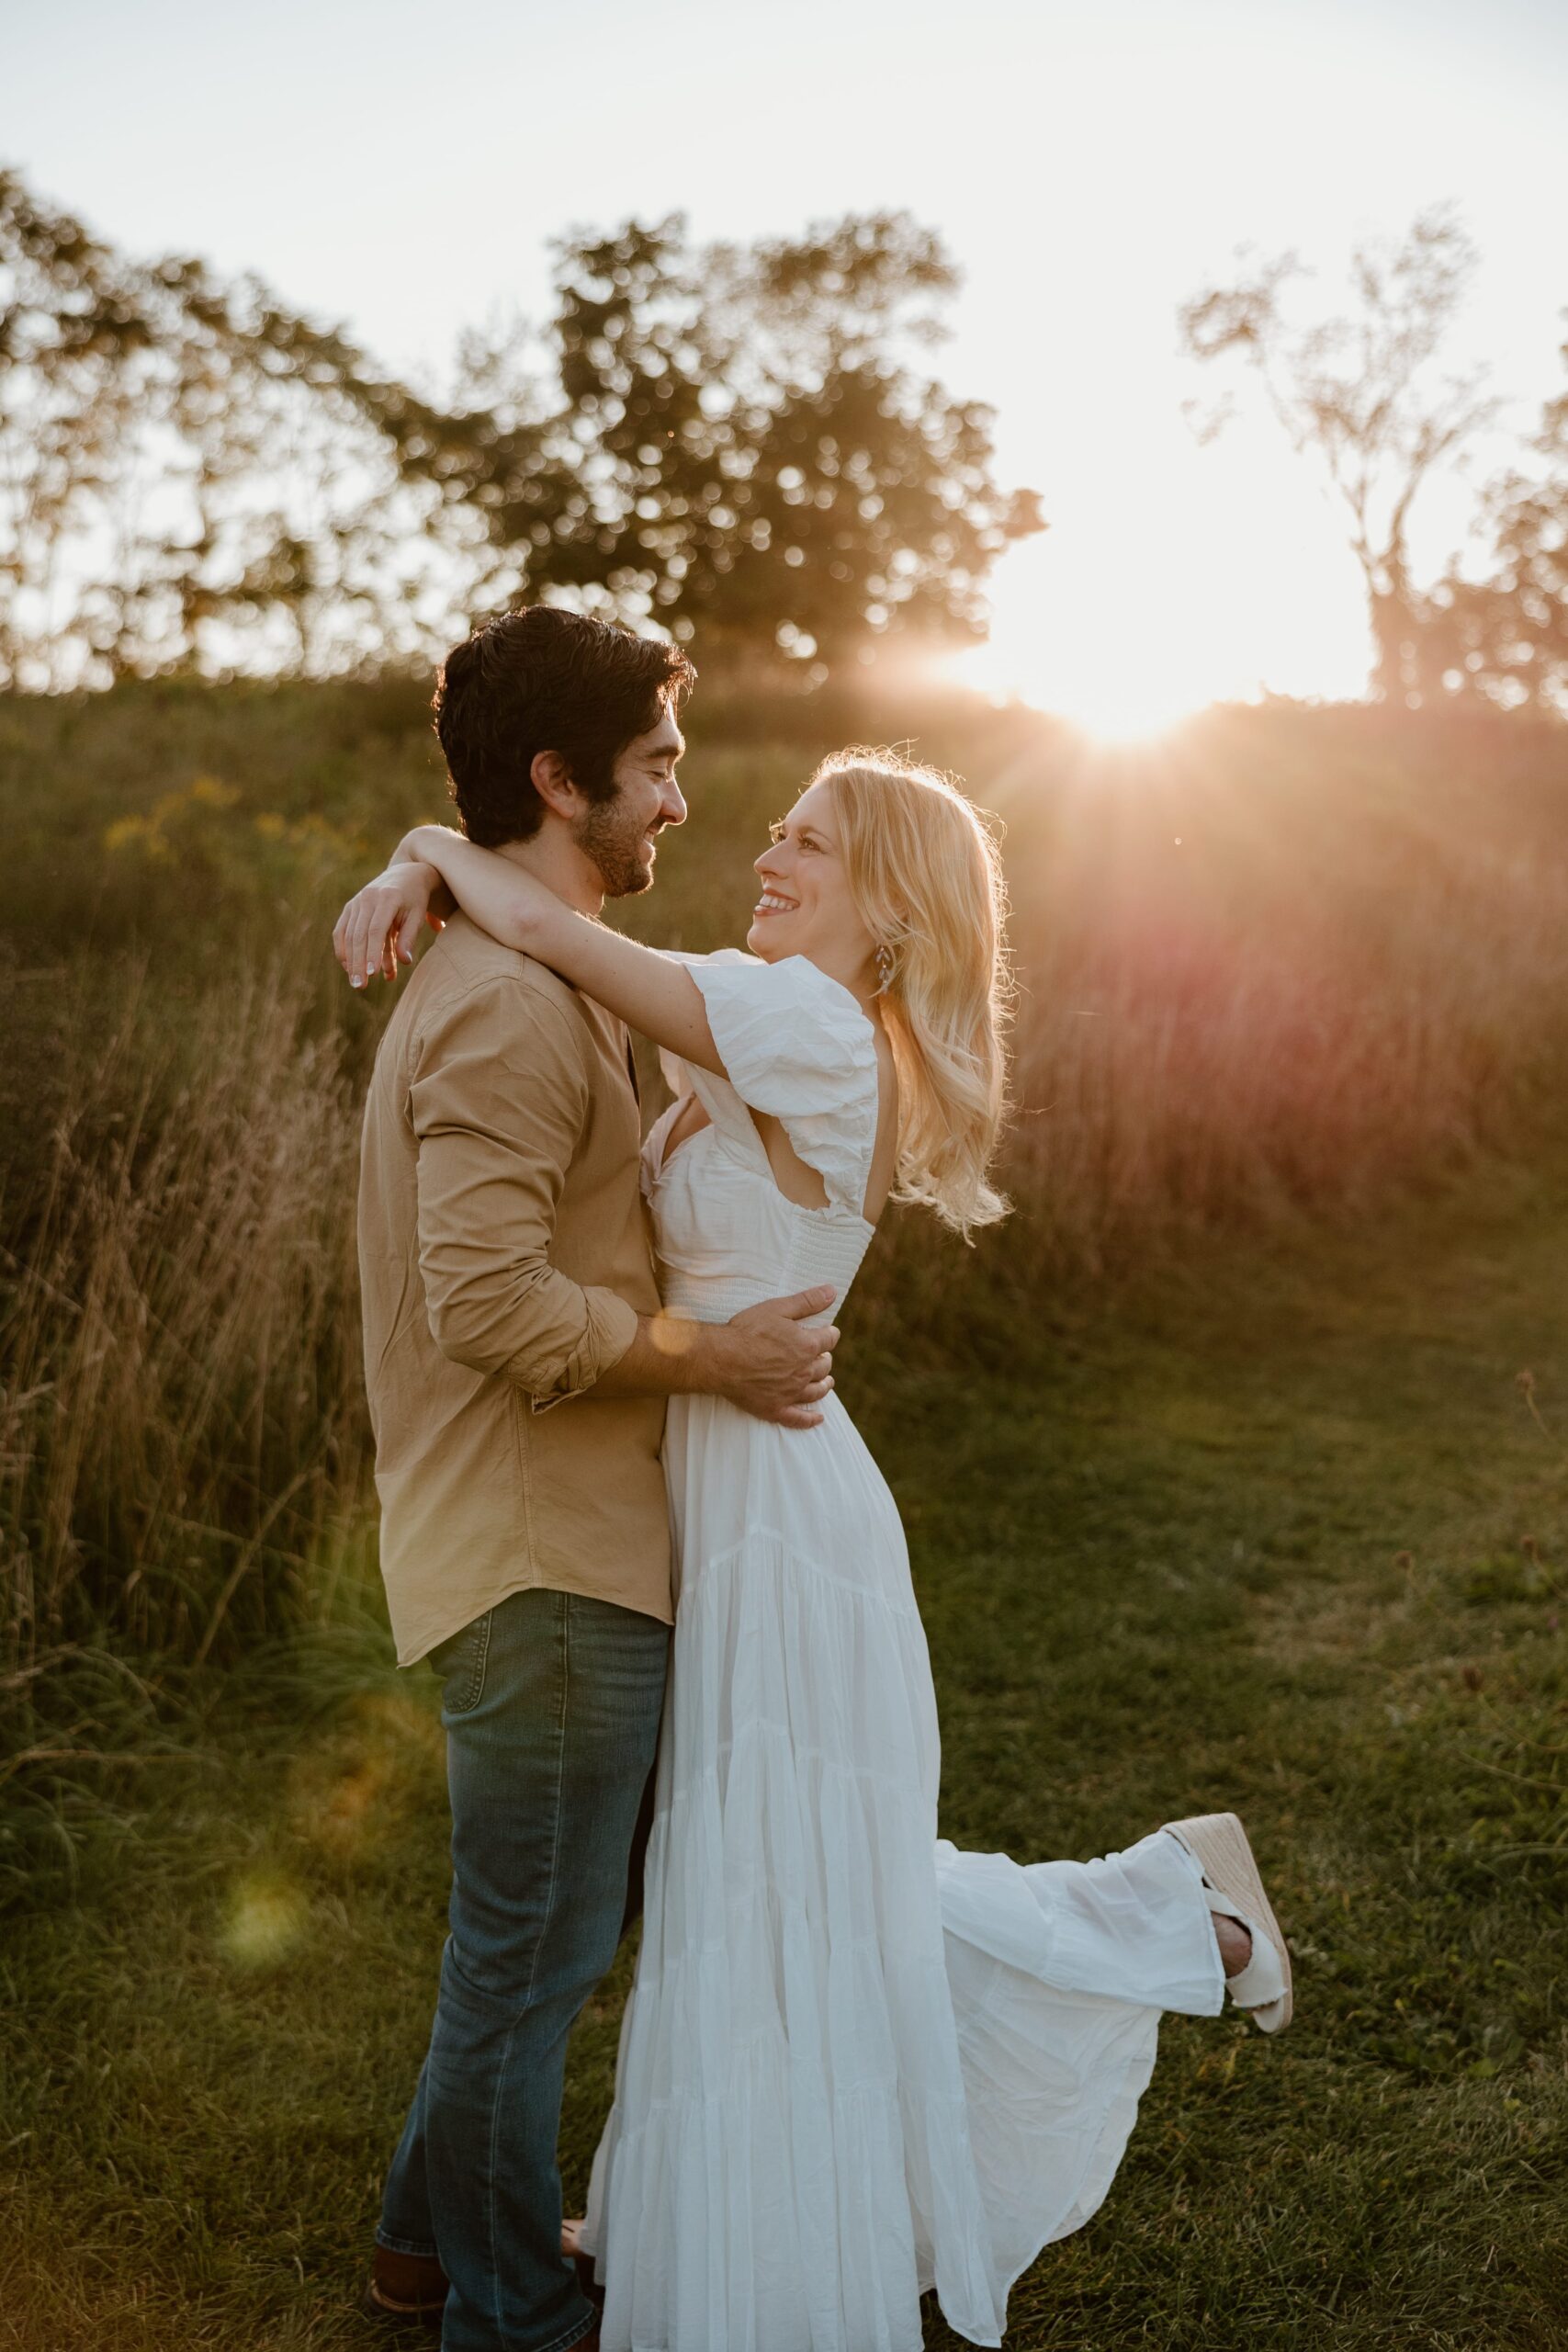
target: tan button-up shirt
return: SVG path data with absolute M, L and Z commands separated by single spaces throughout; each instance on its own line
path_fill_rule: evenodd
M 364 1120 L 359 1215 L 366 1376 L 376 1438 L 382 1566 L 400 1663 L 409 1665 L 511 1593 L 537 1586 L 586 1594 L 670 1622 L 672 1616 L 667 1503 L 660 1454 L 665 1408 L 660 1398 L 595 1398 L 592 1385 L 631 1345 L 638 1314 L 657 1314 L 659 1301 L 638 1182 L 639 1119 L 624 1025 L 547 968 L 501 945 L 459 914 L 415 967 L 379 1047 Z

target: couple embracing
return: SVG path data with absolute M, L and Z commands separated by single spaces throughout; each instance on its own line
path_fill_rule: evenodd
M 447 919 L 406 986 L 380 1046 L 366 1118 L 360 1213 L 367 1374 L 376 1430 L 383 1567 L 400 1662 L 429 1657 L 441 1678 L 454 1835 L 450 1924 L 430 2046 L 385 2189 L 367 2308 L 438 2327 L 446 2352 L 916 2352 L 928 2290 L 959 2335 L 999 2345 L 1010 2285 L 1045 2245 L 1083 2223 L 1107 2193 L 1153 2065 L 1160 2012 L 1218 2013 L 1226 1992 L 1269 2031 L 1290 2018 L 1290 1961 L 1238 1821 L 1227 1814 L 1176 1822 L 1089 1864 L 963 1853 L 937 1837 L 939 1742 L 930 1666 L 896 1504 L 832 1386 L 833 1324 L 890 1197 L 914 1201 L 959 1235 L 1004 1213 L 987 1174 L 1004 1099 L 1002 888 L 990 833 L 945 778 L 882 752 L 830 757 L 773 832 L 747 947 L 701 958 L 651 951 L 602 924 L 603 901 L 649 887 L 660 832 L 682 820 L 680 711 L 694 674 L 679 650 L 587 618 L 537 606 L 487 623 L 447 659 L 435 710 L 463 832 L 420 827 L 340 918 L 334 944 L 354 983 L 396 975 L 427 914 Z M 639 1906 L 642 1939 L 585 2220 L 563 2226 L 556 2149 L 568 2033 Z M 628 1026 L 660 1047 L 675 1100 L 643 1141 Z

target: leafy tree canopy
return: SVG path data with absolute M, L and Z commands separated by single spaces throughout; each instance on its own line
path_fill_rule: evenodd
M 900 213 L 843 219 L 791 240 L 694 246 L 680 218 L 568 236 L 558 243 L 554 311 L 544 330 L 466 334 L 447 397 L 391 379 L 344 334 L 293 313 L 254 278 L 225 284 L 192 259 L 137 264 L 34 199 L 16 174 L 0 176 L 0 674 L 27 684 L 181 667 L 328 671 L 443 650 L 470 611 L 542 594 L 802 661 L 819 677 L 891 632 L 959 641 L 984 634 L 986 575 L 1008 540 L 1043 527 L 1035 496 L 997 486 L 988 410 L 949 396 L 927 364 L 956 274 L 937 238 Z

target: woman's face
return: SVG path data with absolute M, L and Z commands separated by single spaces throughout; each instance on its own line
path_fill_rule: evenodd
M 852 895 L 829 784 L 824 781 L 807 787 L 785 820 L 773 828 L 773 843 L 754 864 L 763 886 L 746 943 L 759 958 L 770 962 L 802 955 L 860 994 L 875 989 L 874 944 Z

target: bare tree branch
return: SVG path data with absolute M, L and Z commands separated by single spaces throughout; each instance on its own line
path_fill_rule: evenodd
M 1445 374 L 1439 365 L 1443 347 L 1475 270 L 1475 250 L 1447 207 L 1423 212 L 1401 243 L 1364 242 L 1350 255 L 1351 309 L 1303 326 L 1288 314 L 1285 293 L 1306 274 L 1294 253 L 1266 261 L 1248 254 L 1235 281 L 1198 293 L 1178 314 L 1183 344 L 1190 356 L 1205 363 L 1227 362 L 1253 372 L 1269 409 L 1298 454 L 1315 456 L 1348 517 L 1348 540 L 1364 577 L 1377 651 L 1376 689 L 1387 698 L 1417 693 L 1411 647 L 1418 618 L 1410 573 L 1408 534 L 1412 509 L 1422 489 L 1495 416 L 1498 403 L 1484 390 L 1485 370 Z M 1224 420 L 1210 423 L 1209 438 Z

